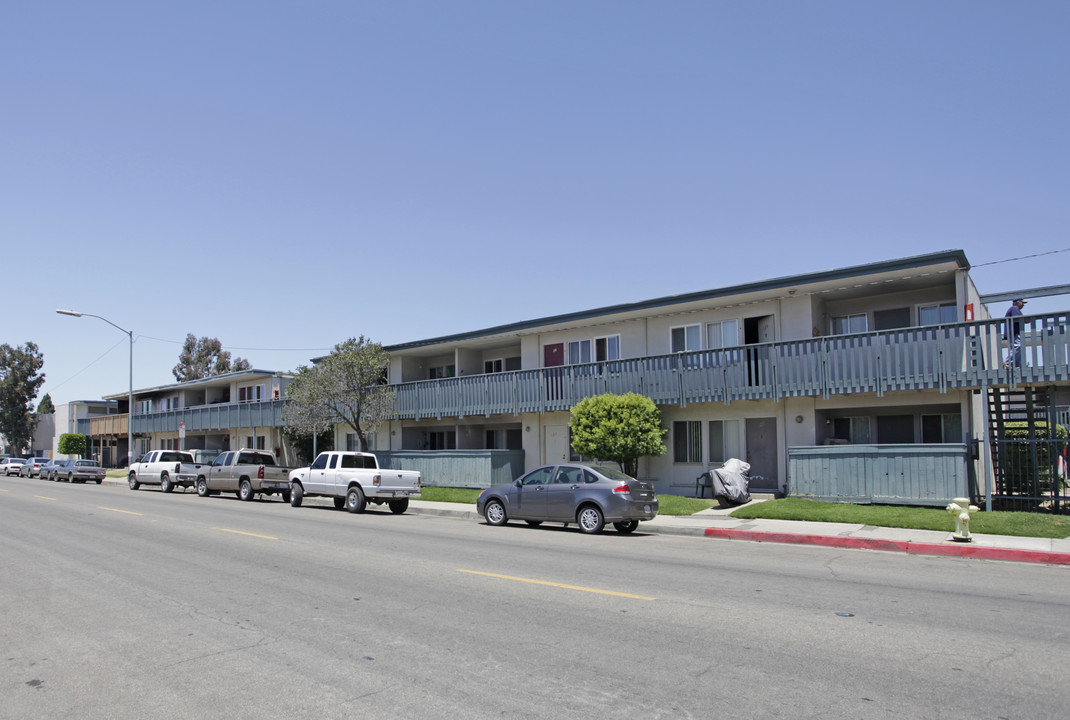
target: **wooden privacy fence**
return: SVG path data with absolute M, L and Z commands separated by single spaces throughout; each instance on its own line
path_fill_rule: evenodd
M 970 456 L 966 444 L 875 445 L 856 445 L 795 447 L 788 448 L 788 495 L 825 501 L 860 503 L 945 506 L 957 497 L 971 497 Z

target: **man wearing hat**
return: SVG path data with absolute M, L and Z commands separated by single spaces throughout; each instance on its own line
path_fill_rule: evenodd
M 1008 367 L 1012 366 L 1021 367 L 1021 329 L 1022 321 L 1018 318 L 1023 315 L 1022 310 L 1027 301 L 1021 298 L 1015 298 L 1005 314 L 1007 319 L 1004 330 L 1004 338 L 1009 341 L 1008 353 L 1003 366 Z

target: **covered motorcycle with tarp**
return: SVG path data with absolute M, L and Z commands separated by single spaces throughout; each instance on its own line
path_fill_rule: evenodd
M 732 458 L 725 462 L 720 468 L 712 469 L 706 473 L 702 480 L 708 480 L 714 498 L 727 505 L 741 505 L 751 501 L 749 490 L 749 476 L 750 464 L 738 459 Z

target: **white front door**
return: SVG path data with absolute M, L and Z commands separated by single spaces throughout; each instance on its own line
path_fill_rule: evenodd
M 544 453 L 543 464 L 556 464 L 568 461 L 568 425 L 553 425 L 545 427 Z

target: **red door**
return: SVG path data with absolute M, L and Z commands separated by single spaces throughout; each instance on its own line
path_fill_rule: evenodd
M 564 343 L 560 343 L 544 346 L 544 365 L 546 376 L 547 401 L 556 401 L 562 399 L 564 392 L 564 370 L 559 368 L 564 365 Z

